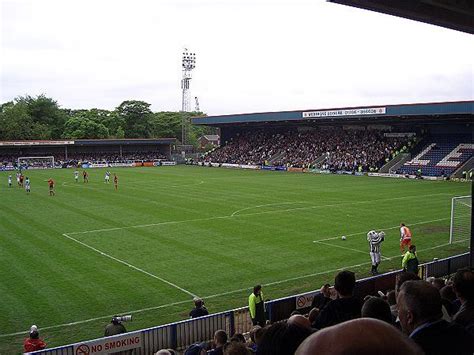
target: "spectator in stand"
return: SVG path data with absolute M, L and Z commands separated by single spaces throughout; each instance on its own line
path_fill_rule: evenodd
M 457 296 L 461 303 L 461 306 L 458 312 L 454 315 L 453 320 L 455 323 L 459 324 L 467 329 L 474 338 L 474 272 L 468 269 L 462 269 L 457 271 L 453 279 L 453 288 Z
M 392 290 L 387 293 L 387 301 L 389 305 L 393 320 L 396 320 L 398 317 L 398 311 L 396 301 L 396 294 L 394 290 Z
M 423 350 L 427 355 L 436 354 L 457 354 L 459 355 L 468 354 L 472 355 L 474 349 L 472 340 L 468 332 L 461 326 L 457 324 L 448 322 L 442 319 L 442 307 L 441 298 L 438 290 L 428 282 L 420 280 L 421 281 L 407 281 L 402 285 L 397 298 L 399 317 L 403 332 L 416 342 Z
M 153 355 L 177 355 L 176 351 L 172 349 L 163 349 L 158 351 Z
M 257 350 L 257 355 L 292 355 L 298 347 L 308 336 L 312 334 L 312 330 L 311 329 L 283 321 L 272 324 L 268 327 L 262 338 Z
M 459 311 L 460 305 L 459 303 L 458 305 L 459 300 L 457 297 L 456 293 L 454 291 L 453 285 L 447 285 L 441 289 L 440 292 L 441 297 L 443 302 L 443 304 L 451 317 L 452 317 Z
M 184 355 L 205 355 L 207 354 L 206 347 L 207 349 L 206 344 L 202 343 L 195 343 L 197 344 L 193 344 L 186 349 L 184 353 Z
M 250 355 L 253 353 L 246 347 L 245 343 L 237 342 L 229 342 L 225 347 L 224 351 L 224 355 Z
M 311 308 L 315 308 L 321 310 L 331 301 L 330 294 L 330 284 L 326 284 L 321 287 L 320 292 L 320 293 L 313 297 Z
M 237 342 L 246 343 L 246 341 L 244 335 L 241 333 L 236 333 L 231 337 L 230 342 Z
M 309 337 L 300 345 L 295 354 L 298 355 L 312 355 L 316 354 L 333 355 L 401 355 L 422 355 L 423 353 L 419 347 L 395 328 L 385 322 L 376 319 L 364 318 L 347 321 L 337 325 L 326 328 L 315 333 Z
M 336 275 L 334 287 L 337 293 L 338 298 L 329 302 L 325 308 L 319 313 L 312 325 L 315 328 L 320 329 L 340 323 L 344 321 L 360 317 L 361 313 L 361 301 L 352 295 L 355 287 L 355 276 L 353 272 L 347 271 L 342 271 Z
M 362 307 L 361 312 L 361 316 L 367 318 L 372 318 L 387 322 L 387 323 L 392 324 L 392 320 L 393 321 L 391 312 L 390 307 L 388 303 L 382 299 L 378 297 L 371 297 L 365 301 Z
M 189 314 L 189 315 L 191 318 L 195 318 L 205 316 L 209 314 L 208 310 L 206 308 L 202 299 L 198 297 L 196 297 L 193 299 L 195 306 L 195 307 Z
M 287 321 L 288 324 L 291 325 L 295 325 L 313 331 L 313 328 L 311 327 L 311 323 L 308 318 L 302 315 L 296 314 L 297 315 L 292 315 Z
M 248 301 L 249 303 L 249 309 L 250 315 L 253 325 L 259 325 L 264 327 L 266 322 L 265 311 L 265 306 L 263 298 L 262 288 L 260 284 L 253 287 L 253 291 L 249 297 Z
M 257 325 L 251 329 L 249 336 L 251 338 L 249 339 L 248 346 L 254 353 L 257 352 L 258 347 L 265 331 L 266 331 L 266 328 L 262 328 L 261 326 Z
M 227 333 L 223 330 L 219 330 L 215 332 L 214 337 L 214 349 L 208 351 L 208 354 L 213 355 L 223 355 L 223 351 L 224 347 L 227 342 L 228 338 Z
M 39 333 L 36 325 L 32 325 L 30 329 L 29 336 L 29 337 L 24 340 L 23 349 L 24 352 L 31 352 L 39 350 L 45 349 L 47 345 L 43 340 L 39 338 Z

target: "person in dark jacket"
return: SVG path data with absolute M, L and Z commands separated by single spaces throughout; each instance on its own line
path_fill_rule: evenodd
M 442 304 L 441 297 L 438 290 L 428 282 L 420 280 L 421 281 L 406 281 L 401 287 L 397 298 L 398 310 L 402 331 L 412 339 L 422 348 L 426 355 L 441 355 L 446 354 L 469 355 L 473 354 L 474 349 L 471 337 L 467 331 L 461 326 L 457 324 L 448 322 L 442 319 Z
M 202 299 L 197 297 L 196 296 L 193 300 L 195 305 L 195 307 L 189 314 L 189 315 L 191 318 L 195 318 L 205 316 L 209 314 L 208 310 L 206 308 Z
M 355 287 L 355 273 L 348 271 L 342 271 L 336 275 L 334 287 L 337 292 L 338 298 L 329 302 L 326 306 L 316 317 L 312 325 L 313 328 L 321 329 L 330 326 L 349 320 L 360 317 L 362 304 L 361 304 L 360 300 L 353 296 L 353 292 Z
M 114 316 L 109 324 L 106 326 L 104 334 L 105 337 L 119 334 L 126 333 L 127 331 L 125 327 L 123 325 L 118 318 L 118 316 Z

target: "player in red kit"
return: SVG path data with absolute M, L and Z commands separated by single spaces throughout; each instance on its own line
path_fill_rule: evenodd
M 118 188 L 118 178 L 116 174 L 114 174 L 114 187 L 116 191 Z
M 410 248 L 411 244 L 412 233 L 408 227 L 406 227 L 404 223 L 400 223 L 400 250 L 403 254 L 405 251 L 405 246 L 408 250 Z
M 55 194 L 54 189 L 55 183 L 53 179 L 51 177 L 48 181 L 49 189 L 49 194 L 50 196 L 54 196 Z
M 88 174 L 84 169 L 83 174 L 83 181 L 84 183 L 88 183 L 89 182 L 88 179 Z

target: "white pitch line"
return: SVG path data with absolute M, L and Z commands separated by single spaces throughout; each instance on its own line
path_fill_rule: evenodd
M 408 224 L 406 225 L 411 226 L 425 224 L 435 222 L 446 220 L 448 220 L 451 218 L 439 218 L 441 219 L 437 219 L 424 221 Z M 320 242 L 337 239 L 341 237 L 340 236 L 336 236 L 334 237 L 318 240 L 312 241 L 315 242 Z M 380 228 L 376 228 L 376 230 L 387 230 L 399 228 L 401 226 L 394 226 L 392 227 Z M 351 236 L 353 236 L 363 234 L 368 232 L 358 232 L 356 233 L 347 234 L 346 237 Z
M 233 217 L 241 212 L 246 210 L 255 209 L 268 206 L 279 206 L 283 205 L 300 204 L 305 202 L 282 202 L 280 203 L 273 203 L 260 205 L 247 207 L 242 209 L 237 210 L 230 215 L 230 217 Z
M 145 274 L 171 286 L 193 297 L 197 297 L 196 295 L 189 291 L 169 281 L 151 273 L 135 266 L 127 262 L 117 258 L 91 246 L 70 236 L 64 233 L 63 236 L 75 242 L 96 252 L 115 261 L 127 266 L 135 270 Z
M 238 210 L 229 215 L 222 216 L 218 216 L 177 221 L 170 221 L 148 224 L 136 225 L 121 227 L 117 227 L 75 232 L 69 232 L 65 234 L 72 235 L 85 234 L 89 233 L 113 231 L 125 229 L 139 228 L 143 228 L 162 225 L 206 221 L 218 219 L 225 219 L 237 217 L 253 216 L 257 215 L 288 212 L 300 210 L 304 210 L 322 208 L 333 207 L 348 206 L 375 202 L 372 200 L 369 201 L 362 201 L 347 203 L 335 203 L 323 205 L 318 205 L 292 208 L 288 209 L 267 211 L 242 214 L 234 214 L 240 210 Z M 439 193 L 437 194 L 416 195 L 375 200 L 376 202 L 397 200 L 402 199 L 406 199 L 428 197 L 439 195 L 452 195 L 447 193 Z M 255 206 L 251 207 L 255 209 Z
M 118 314 L 133 314 L 164 308 L 185 303 L 189 303 L 189 300 L 185 300 L 163 305 L 134 310 L 123 312 L 118 312 L 113 315 L 102 316 L 74 322 L 50 326 L 42 327 L 39 330 L 44 330 L 64 327 L 69 326 L 82 324 L 98 320 L 110 318 Z M 300 280 L 306 278 L 327 274 L 346 269 L 355 268 L 371 264 L 371 261 L 357 264 L 324 271 L 295 277 L 263 284 L 263 286 L 270 286 L 277 285 L 288 282 Z M 241 292 L 251 290 L 251 288 L 243 288 L 225 292 L 202 297 L 202 299 L 210 299 Z M 18 335 L 24 335 L 28 330 L 24 331 L 0 335 L 0 338 Z M 450 245 L 450 243 L 443 244 L 424 249 L 419 249 L 418 252 L 421 252 L 438 248 Z M 395 256 L 386 258 L 388 260 L 400 258 L 400 254 Z M 464 242 L 470 239 L 464 239 L 451 243 L 454 244 Z

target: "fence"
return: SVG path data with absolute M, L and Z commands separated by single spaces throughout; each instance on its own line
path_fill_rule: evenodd
M 137 355 L 152 354 L 158 350 L 165 348 L 184 349 L 193 343 L 212 339 L 215 331 L 222 328 L 229 334 L 249 332 L 252 327 L 251 321 L 247 307 L 243 307 L 199 318 L 186 320 L 178 322 L 105 338 L 101 338 L 65 346 L 38 351 L 32 354 L 53 355 L 102 354 L 128 350 Z M 311 300 L 319 291 L 305 293 L 266 302 L 266 308 L 268 312 L 268 319 L 273 322 L 289 318 L 290 314 L 297 309 L 303 313 L 311 309 Z M 420 265 L 420 275 L 424 278 L 432 276 L 439 277 L 453 274 L 459 269 L 469 265 L 469 252 L 444 259 L 434 261 Z M 391 272 L 357 281 L 355 295 L 361 297 L 371 294 L 376 294 L 378 290 L 394 289 L 396 275 L 402 271 Z

